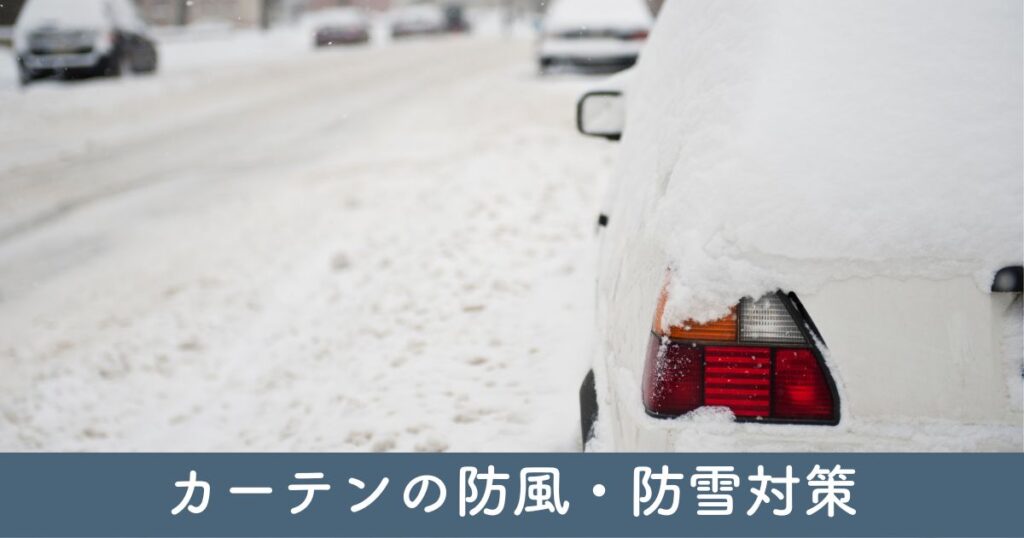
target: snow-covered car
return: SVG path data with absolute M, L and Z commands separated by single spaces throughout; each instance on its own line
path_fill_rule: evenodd
M 14 42 L 21 82 L 25 84 L 39 78 L 54 76 L 98 75 L 117 76 L 125 72 L 148 73 L 156 70 L 158 61 L 155 43 L 149 36 L 147 28 L 129 0 L 29 0 L 20 13 L 15 25 Z
M 668 0 L 638 65 L 618 84 L 583 96 L 577 108 L 582 132 L 622 140 L 621 155 L 601 220 L 594 361 L 581 390 L 581 419 L 588 450 L 664 451 L 940 451 L 1024 449 L 1021 263 L 1024 258 L 1024 172 L 1022 164 L 1022 4 L 1016 0 L 942 1 L 833 0 L 829 2 Z
M 314 47 L 321 47 L 367 43 L 370 39 L 370 21 L 364 12 L 358 8 L 348 7 L 340 7 L 321 10 L 308 14 L 304 21 L 308 26 L 313 35 Z
M 448 20 L 445 12 L 442 8 L 432 5 L 414 5 L 396 9 L 391 12 L 391 36 L 397 38 L 419 35 L 425 35 L 443 33 L 448 31 Z
M 608 69 L 625 69 L 634 64 L 645 42 L 653 22 L 653 17 L 645 0 L 555 0 L 545 13 L 542 24 L 542 37 L 538 51 L 538 61 L 542 72 L 554 66 L 566 66 Z

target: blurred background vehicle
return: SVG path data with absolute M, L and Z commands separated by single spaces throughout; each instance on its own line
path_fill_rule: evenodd
M 557 66 L 566 66 L 607 71 L 615 71 L 630 67 L 635 63 L 654 20 L 649 5 L 643 0 L 555 0 L 550 6 L 543 20 L 543 33 L 538 53 L 539 66 L 542 72 Z
M 457 4 L 451 4 L 444 7 L 444 11 L 446 24 L 446 31 L 454 33 L 466 32 L 470 30 L 470 26 L 465 16 L 465 10 L 464 6 Z
M 21 84 L 27 84 L 36 79 L 53 76 L 69 77 L 87 75 L 118 76 L 126 72 L 149 73 L 157 69 L 157 49 L 144 23 L 129 0 L 30 0 L 23 8 L 15 26 L 14 43 Z
M 319 47 L 367 43 L 370 39 L 371 24 L 368 18 L 362 10 L 352 7 L 338 7 L 325 9 L 313 12 L 307 15 L 304 21 L 309 27 L 313 34 L 314 46 Z
M 395 38 L 399 38 L 420 35 L 428 35 L 442 33 L 448 31 L 448 19 L 445 11 L 442 7 L 435 5 L 414 5 L 396 9 L 391 12 L 391 35 Z

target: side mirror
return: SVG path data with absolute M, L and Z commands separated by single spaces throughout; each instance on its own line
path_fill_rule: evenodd
M 622 93 L 618 91 L 593 91 L 585 94 L 579 99 L 577 106 L 577 127 L 580 133 L 589 136 L 601 137 L 616 141 L 620 139 L 625 125 L 625 99 Z

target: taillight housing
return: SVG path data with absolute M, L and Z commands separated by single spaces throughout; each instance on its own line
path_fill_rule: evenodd
M 835 384 L 819 348 L 821 337 L 795 294 L 776 292 L 756 300 L 745 298 L 723 318 L 707 323 L 684 323 L 678 326 L 663 327 L 661 320 L 667 297 L 663 292 L 656 314 L 643 379 L 643 403 L 649 415 L 666 418 L 675 417 L 705 406 L 728 407 L 739 421 L 836 425 L 840 421 L 839 399 Z
M 637 30 L 625 33 L 620 36 L 622 39 L 629 40 L 647 40 L 649 33 L 647 30 Z

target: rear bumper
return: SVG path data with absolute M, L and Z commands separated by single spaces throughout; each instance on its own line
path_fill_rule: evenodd
M 364 31 L 321 31 L 316 33 L 315 38 L 315 42 L 317 46 L 328 46 L 340 44 L 357 44 L 369 42 L 369 33 Z
M 603 38 L 593 39 L 576 39 L 546 38 L 541 43 L 538 49 L 538 56 L 542 64 L 551 65 L 555 64 L 588 67 L 628 67 L 634 65 L 644 44 L 644 40 L 624 40 Z
M 625 69 L 634 65 L 637 60 L 637 55 L 601 56 L 552 55 L 541 55 L 540 60 L 541 64 L 547 66 L 563 65 L 567 66 L 589 68 L 616 68 Z
M 418 36 L 435 35 L 445 33 L 445 29 L 440 27 L 422 28 L 400 27 L 393 27 L 391 31 L 391 36 L 397 38 Z
M 106 55 L 91 52 L 82 54 L 48 54 L 42 55 L 29 53 L 23 54 L 19 57 L 20 63 L 27 69 L 34 72 L 39 72 L 63 70 L 84 70 L 97 69 L 103 65 Z
M 633 410 L 618 409 L 619 415 L 610 428 L 598 428 L 599 433 L 612 434 L 611 444 L 602 442 L 599 446 L 618 451 L 667 452 L 989 452 L 1024 452 L 1024 433 L 1019 422 L 970 423 L 953 421 L 905 419 L 897 418 L 871 422 L 846 419 L 836 426 L 735 423 L 727 411 L 714 408 L 702 408 L 677 419 L 659 419 L 647 416 L 638 401 Z

